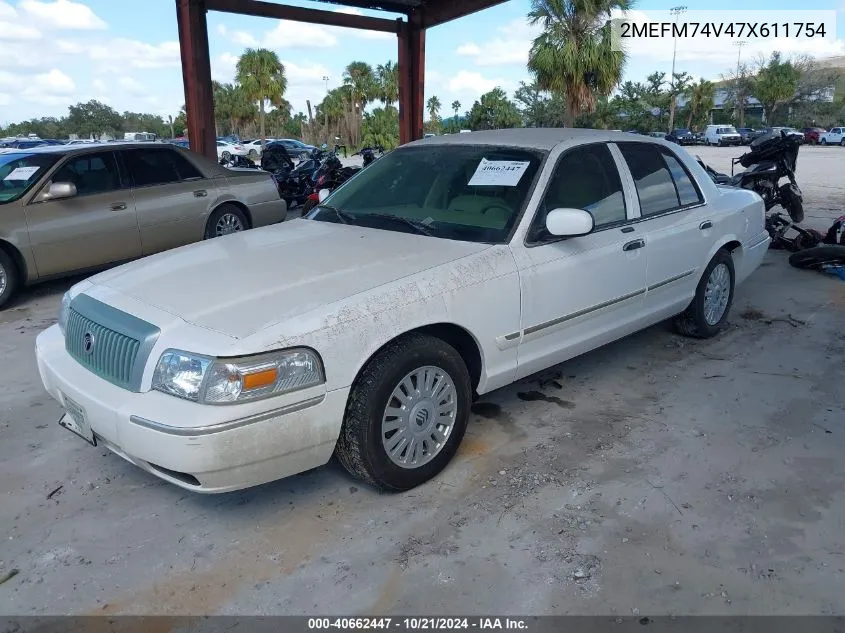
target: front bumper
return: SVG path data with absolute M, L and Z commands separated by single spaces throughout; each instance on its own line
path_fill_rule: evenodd
M 348 388 L 326 392 L 322 386 L 256 402 L 224 406 L 200 405 L 155 391 L 132 393 L 105 381 L 80 366 L 65 350 L 63 336 L 56 325 L 40 333 L 36 341 L 36 357 L 43 384 L 51 396 L 63 404 L 66 396 L 82 407 L 98 442 L 138 467 L 185 489 L 206 493 L 228 492 L 272 481 L 323 465 L 330 459 L 341 428 L 348 392 Z

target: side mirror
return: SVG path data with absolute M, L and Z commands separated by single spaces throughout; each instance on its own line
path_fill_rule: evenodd
M 52 182 L 49 186 L 40 196 L 40 200 L 44 201 L 49 200 L 64 199 L 76 196 L 77 194 L 77 189 L 75 184 L 67 182 Z
M 328 189 L 320 189 L 318 193 L 319 201 L 322 202 L 329 196 L 330 192 Z
M 552 235 L 560 237 L 575 237 L 587 235 L 593 231 L 595 225 L 593 216 L 587 211 L 582 209 L 566 208 L 558 208 L 549 212 L 546 217 L 546 229 Z

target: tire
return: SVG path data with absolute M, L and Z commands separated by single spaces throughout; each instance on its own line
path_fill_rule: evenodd
M 20 282 L 20 273 L 16 264 L 6 251 L 0 248 L 0 310 L 17 294 L 17 292 Z
M 842 138 L 840 142 L 840 146 L 845 147 L 845 138 Z
M 466 365 L 458 352 L 442 340 L 431 336 L 414 333 L 395 340 L 369 360 L 352 387 L 335 453 L 341 464 L 354 476 L 382 490 L 396 492 L 408 490 L 420 485 L 439 474 L 455 455 L 465 432 L 472 398 L 471 380 Z M 422 393 L 435 392 L 433 400 L 418 397 L 418 386 L 429 382 L 421 377 L 427 372 L 432 385 L 421 389 Z M 443 406 L 447 398 L 450 415 L 444 418 L 436 414 L 438 405 Z M 400 400 L 394 395 L 399 392 L 410 396 L 406 405 L 399 408 Z M 398 442 L 395 458 L 387 454 L 392 442 Z M 437 443 L 434 432 L 445 433 L 445 439 Z M 436 393 L 445 379 L 447 385 L 442 393 Z M 387 413 L 388 408 L 400 414 L 392 417 Z M 435 420 L 447 420 L 441 424 L 433 424 Z M 397 428 L 384 430 L 386 424 Z M 405 465 L 397 464 L 404 459 Z
M 789 263 L 794 267 L 802 269 L 818 269 L 825 264 L 832 264 L 845 265 L 845 246 L 835 245 L 824 245 L 811 248 L 794 253 L 789 258 Z
M 221 153 L 221 158 L 227 161 L 231 159 L 232 156 L 230 152 L 229 151 L 225 151 Z
M 820 143 L 822 146 L 826 146 L 827 144 L 827 142 L 825 138 L 822 138 L 820 142 Z
M 255 161 L 258 157 L 258 153 L 256 149 L 250 149 L 248 153 L 248 158 L 251 160 Z
M 733 260 L 731 253 L 723 249 L 716 253 L 705 269 L 697 287 L 695 296 L 686 310 L 675 318 L 674 325 L 677 331 L 682 335 L 695 338 L 709 338 L 715 336 L 725 325 L 733 301 L 735 285 L 735 272 Z M 711 281 L 717 286 L 708 292 L 721 296 L 721 300 L 716 299 L 717 305 L 712 313 L 707 309 L 708 291 Z M 718 308 L 721 308 L 721 315 L 718 314 Z M 723 277 L 727 273 L 727 280 Z
M 233 204 L 228 203 L 224 203 L 215 210 L 211 215 L 207 223 L 205 234 L 205 239 L 210 239 L 237 232 L 241 232 L 247 230 L 249 226 L 247 219 L 243 211 Z

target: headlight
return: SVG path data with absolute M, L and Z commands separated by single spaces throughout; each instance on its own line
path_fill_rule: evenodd
M 254 400 L 290 392 L 324 383 L 322 366 L 319 358 L 315 352 L 305 349 L 292 349 L 242 358 L 223 358 L 217 359 L 175 350 L 169 350 L 162 354 L 153 375 L 152 388 L 179 397 L 205 404 L 225 404 Z
M 71 300 L 70 293 L 66 292 L 62 298 L 60 309 L 58 316 L 58 324 L 63 336 L 65 335 L 69 313 Z

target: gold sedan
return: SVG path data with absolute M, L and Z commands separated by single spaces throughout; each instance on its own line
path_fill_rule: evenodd
M 96 270 L 194 242 L 285 220 L 287 209 L 270 174 L 256 169 L 229 169 L 193 152 L 167 144 L 107 143 L 48 147 L 0 152 L 0 308 L 24 285 L 61 276 Z

